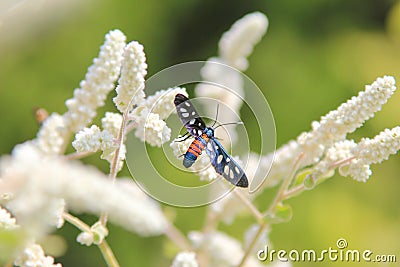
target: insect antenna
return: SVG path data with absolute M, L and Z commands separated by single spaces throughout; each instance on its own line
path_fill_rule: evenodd
M 243 125 L 244 123 L 240 121 L 241 122 L 232 122 L 228 123 L 220 124 L 216 127 L 213 129 L 218 129 L 216 128 L 227 125 Z
M 211 127 L 213 128 L 217 122 L 218 115 L 219 111 L 219 102 L 217 105 L 216 115 L 213 125 Z
M 219 127 L 227 125 L 232 125 L 234 124 L 239 125 L 243 125 L 243 122 L 233 122 L 221 124 L 220 125 L 217 121 L 218 116 L 219 112 L 219 102 L 217 105 L 216 115 L 213 125 L 211 127 L 215 129 L 217 129 Z M 219 125 L 218 126 L 214 128 L 214 126 L 218 123 Z

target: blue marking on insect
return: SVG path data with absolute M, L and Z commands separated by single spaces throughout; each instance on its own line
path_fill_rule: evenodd
M 232 184 L 241 187 L 248 187 L 248 180 L 243 170 L 227 152 L 219 141 L 215 138 L 214 133 L 215 127 L 207 127 L 202 119 L 198 114 L 193 105 L 187 97 L 182 94 L 177 94 L 175 97 L 174 102 L 179 117 L 188 132 L 184 135 L 189 135 L 181 141 L 183 141 L 192 136 L 195 138 L 184 155 L 183 164 L 186 168 L 189 168 L 201 154 L 204 149 L 210 158 L 212 164 L 216 171 Z

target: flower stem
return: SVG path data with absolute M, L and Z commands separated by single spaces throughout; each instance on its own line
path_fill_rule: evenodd
M 354 159 L 357 157 L 353 156 L 336 162 L 334 163 L 330 166 L 329 165 L 329 169 L 334 169 L 341 166 L 342 165 L 349 163 Z
M 166 230 L 165 235 L 177 245 L 182 250 L 191 250 L 191 246 L 185 237 L 173 224 L 169 224 L 169 225 Z
M 71 160 L 83 158 L 85 157 L 93 154 L 93 152 L 73 152 L 75 153 L 68 154 L 64 156 L 67 160 Z
M 106 262 L 109 267 L 119 267 L 119 264 L 116 259 L 111 249 L 108 244 L 104 239 L 98 246 Z M 76 227 L 80 230 L 84 232 L 90 232 L 91 230 L 89 226 L 78 218 L 68 213 L 64 212 L 62 215 L 63 218 L 70 223 Z
M 260 224 L 263 222 L 263 216 L 261 212 L 257 209 L 249 199 L 245 197 L 241 191 L 235 190 L 233 191 L 236 195 L 249 209 L 255 217 Z
M 279 189 L 267 212 L 266 211 L 266 215 L 274 213 L 277 205 L 284 200 L 289 186 L 293 179 L 302 159 L 304 155 L 304 153 L 300 153 L 298 157 L 296 159 L 293 165 L 291 172 L 283 181 L 280 188 Z
M 296 159 L 293 165 L 290 175 L 285 179 L 283 181 L 277 193 L 268 210 L 265 215 L 270 215 L 275 213 L 276 207 L 281 201 L 283 201 L 288 188 L 293 179 L 303 157 L 305 153 L 301 153 Z M 264 221 L 265 216 L 261 214 L 259 222 L 259 228 L 256 234 L 250 243 L 250 244 L 246 250 L 238 267 L 242 267 L 245 263 L 256 243 L 266 228 L 269 224 Z
M 260 224 L 259 228 L 256 234 L 249 245 L 244 254 L 242 258 L 240 263 L 239 263 L 238 267 L 240 267 L 244 266 L 245 263 L 250 254 L 257 242 L 260 237 L 268 225 L 267 223 L 264 223 Z
M 113 251 L 105 240 L 103 240 L 98 246 L 102 254 L 104 259 L 109 267 L 119 267 L 119 264 L 114 255 Z
M 112 162 L 110 168 L 110 172 L 109 177 L 114 183 L 115 181 L 118 170 L 119 158 L 120 149 L 123 144 L 124 140 L 125 127 L 127 122 L 127 118 L 129 109 L 126 109 L 124 113 L 123 112 L 123 116 L 121 124 L 116 141 L 118 145 L 117 146 L 115 150 Z M 100 216 L 99 220 L 103 226 L 106 226 L 107 222 L 107 214 L 103 211 Z
M 78 218 L 68 213 L 64 212 L 62 215 L 63 218 L 71 224 L 73 225 L 83 232 L 90 232 L 91 230 L 89 226 Z
M 288 199 L 296 195 L 304 190 L 305 188 L 304 184 L 301 184 L 297 186 L 289 189 L 284 192 L 284 194 L 282 196 L 283 199 Z

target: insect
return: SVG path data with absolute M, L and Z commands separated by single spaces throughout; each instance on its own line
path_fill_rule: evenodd
M 188 168 L 193 165 L 197 158 L 201 154 L 204 149 L 210 158 L 211 162 L 217 173 L 221 175 L 232 184 L 241 187 L 248 187 L 248 180 L 242 168 L 238 164 L 227 152 L 222 145 L 214 136 L 215 127 L 206 127 L 206 126 L 203 120 L 198 114 L 190 100 L 184 94 L 176 94 L 174 101 L 178 115 L 181 121 L 188 131 L 184 136 L 189 135 L 181 141 L 185 140 L 191 136 L 195 138 L 184 155 L 183 164 L 186 168 Z
M 41 125 L 49 116 L 48 112 L 43 108 L 36 107 L 32 109 L 32 110 L 34 114 L 35 118 L 39 125 Z

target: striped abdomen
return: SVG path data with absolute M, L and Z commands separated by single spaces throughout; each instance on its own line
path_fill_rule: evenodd
M 187 151 L 184 155 L 183 165 L 187 168 L 191 167 L 198 157 L 202 152 L 207 143 L 209 138 L 206 134 L 202 134 L 204 135 L 198 137 L 192 142 Z

